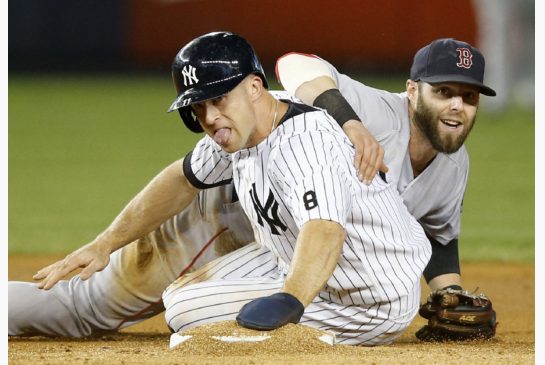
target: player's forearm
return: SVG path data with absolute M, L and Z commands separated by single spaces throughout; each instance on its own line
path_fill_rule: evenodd
M 345 232 L 342 226 L 335 222 L 322 220 L 311 220 L 303 226 L 298 236 L 293 257 L 287 277 L 282 291 L 290 294 L 294 296 L 306 307 L 315 298 L 331 276 L 335 268 L 342 250 L 345 237 Z
M 109 227 L 95 239 L 94 243 L 106 247 L 112 252 L 125 245 L 154 230 L 166 220 L 186 207 L 199 192 L 187 180 L 183 174 L 182 159 L 170 165 L 161 172 L 140 192 L 135 196 L 115 219 Z

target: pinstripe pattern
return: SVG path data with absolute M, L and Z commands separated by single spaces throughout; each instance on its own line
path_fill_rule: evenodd
M 165 316 L 169 327 L 175 331 L 185 330 L 201 325 L 227 320 L 234 320 L 241 307 L 253 299 L 276 293 L 282 288 L 284 276 L 275 264 L 273 254 L 264 247 L 254 243 L 209 263 L 191 274 L 177 280 L 164 292 L 163 299 L 166 310 Z M 391 303 L 376 303 L 368 305 L 356 305 L 352 304 L 340 305 L 318 296 L 307 308 L 301 320 L 302 324 L 320 329 L 335 332 L 338 343 L 369 346 L 390 343 L 405 330 L 416 313 L 420 297 L 420 286 L 415 286 L 410 294 Z
M 241 300 L 236 294 L 218 293 L 215 283 L 202 283 L 202 279 L 226 281 L 221 288 L 241 285 L 252 293 L 279 290 L 292 258 L 297 236 L 301 227 L 309 220 L 319 219 L 335 221 L 345 228 L 347 236 L 342 253 L 332 276 L 313 304 L 307 308 L 304 319 L 309 325 L 331 329 L 343 330 L 349 343 L 384 343 L 406 326 L 418 308 L 420 276 L 430 257 L 431 249 L 422 228 L 408 212 L 396 189 L 377 177 L 369 186 L 359 183 L 352 163 L 354 148 L 335 122 L 323 111 L 291 102 L 288 111 L 282 122 L 266 139 L 256 146 L 229 155 L 224 152 L 208 137 L 203 138 L 197 145 L 190 158 L 185 161 L 184 171 L 190 174 L 190 180 L 202 185 L 214 185 L 233 178 L 243 208 L 253 226 L 256 240 L 268 253 L 257 259 L 253 256 L 237 257 L 241 252 L 235 252 L 236 274 L 203 269 L 200 280 L 192 277 L 198 284 L 181 280 L 165 293 L 176 292 L 173 307 L 183 307 L 180 313 L 188 313 L 188 301 L 200 301 L 187 294 L 194 284 L 196 290 L 206 290 L 206 285 L 211 285 L 213 306 L 225 309 L 227 318 L 249 300 L 248 293 L 241 296 L 247 300 Z M 363 333 L 373 333 L 374 341 L 366 335 L 364 340 L 348 340 Z M 207 305 L 198 310 L 204 316 L 216 312 Z M 231 268 L 225 261 L 213 261 L 211 265 Z M 264 284 L 275 283 L 274 289 L 258 289 Z M 170 311 L 167 305 L 167 317 L 176 318 L 176 310 Z M 257 266 L 261 269 L 252 272 L 260 275 L 249 274 L 247 270 Z M 362 314 L 362 318 L 352 318 L 352 312 Z M 184 325 L 181 321 L 174 320 L 181 329 Z M 222 300 L 231 304 L 222 307 Z M 239 298 L 228 300 L 229 295 Z

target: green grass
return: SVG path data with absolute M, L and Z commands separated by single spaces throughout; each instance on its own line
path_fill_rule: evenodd
M 105 228 L 130 199 L 157 173 L 169 163 L 185 155 L 197 140 L 199 136 L 188 133 L 176 114 L 167 114 L 166 110 L 175 94 L 169 77 L 143 77 L 86 75 L 54 77 L 9 77 L 9 128 L 8 186 L 9 192 L 9 253 L 52 253 L 69 252 L 92 239 Z M 497 117 L 482 112 L 467 144 L 471 159 L 470 180 L 464 203 L 463 226 L 460 242 L 462 260 L 477 260 L 532 261 L 534 254 L 534 112 L 511 110 Z M 404 84 L 385 80 L 381 86 L 390 89 Z M 367 84 L 380 86 L 373 81 Z
M 186 132 L 177 114 L 167 114 L 166 111 L 175 95 L 170 79 L 93 76 L 55 78 L 10 78 L 9 83 L 9 252 L 66 252 L 92 239 L 105 228 L 130 199 L 157 173 L 169 163 L 185 155 L 198 138 Z
M 464 202 L 462 233 L 460 239 L 461 257 L 466 260 L 532 261 L 534 257 L 534 183 L 535 179 L 534 168 L 534 112 L 517 109 L 512 109 L 507 112 L 497 116 L 481 114 L 466 144 L 471 159 L 470 176 Z

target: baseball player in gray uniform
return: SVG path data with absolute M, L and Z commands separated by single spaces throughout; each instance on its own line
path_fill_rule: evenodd
M 364 168 L 359 170 L 360 179 L 367 182 L 378 169 L 387 173 L 387 180 L 395 184 L 409 210 L 424 228 L 432 243 L 433 253 L 424 275 L 432 291 L 449 287 L 455 290 L 462 290 L 458 254 L 458 246 L 463 198 L 468 179 L 469 161 L 467 152 L 463 144 L 474 124 L 481 94 L 494 97 L 495 91 L 483 84 L 485 61 L 481 53 L 470 44 L 453 39 L 438 39 L 424 47 L 416 53 L 405 92 L 393 93 L 369 87 L 341 73 L 326 61 L 314 55 L 291 53 L 279 58 L 276 67 L 278 79 L 287 91 L 309 104 L 325 108 L 339 123 L 352 141 L 364 141 L 363 145 L 357 144 L 360 150 L 355 161 L 356 167 L 365 159 Z M 416 334 L 420 339 L 431 339 L 427 326 Z
M 181 50 L 172 67 L 179 96 L 170 110 L 178 110 L 185 123 L 193 130 L 204 129 L 207 133 L 191 154 L 169 166 L 129 203 L 108 229 L 94 241 L 39 272 L 40 288 L 51 289 L 66 274 L 78 267 L 84 267 L 79 277 L 85 279 L 107 266 L 111 253 L 141 237 L 193 202 L 200 189 L 212 189 L 233 183 L 243 208 L 250 221 L 256 242 L 213 261 L 174 282 L 163 295 L 168 324 L 175 331 L 213 321 L 236 318 L 242 326 L 260 329 L 271 329 L 293 322 L 333 330 L 343 343 L 375 345 L 392 342 L 408 325 L 418 310 L 420 294 L 419 279 L 431 253 L 429 242 L 417 221 L 411 216 L 395 188 L 382 177 L 374 179 L 368 186 L 358 182 L 352 161 L 354 154 L 353 146 L 333 119 L 322 110 L 285 100 L 280 100 L 267 91 L 264 73 L 250 45 L 238 35 L 222 32 L 199 37 Z

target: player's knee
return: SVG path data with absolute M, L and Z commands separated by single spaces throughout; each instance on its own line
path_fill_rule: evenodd
M 189 324 L 194 321 L 193 315 L 195 310 L 195 300 L 190 300 L 191 298 L 185 293 L 184 289 L 178 289 L 174 291 L 166 291 L 163 297 L 163 301 L 165 308 L 165 319 L 168 326 L 172 332 L 177 332 L 183 329 L 187 329 Z
M 203 287 L 198 284 L 177 289 L 164 296 L 163 301 L 165 308 L 165 315 L 166 323 L 172 331 L 176 332 L 193 328 L 201 325 L 228 320 L 234 320 L 239 311 L 241 306 L 247 302 L 246 298 L 241 298 L 239 294 L 235 293 L 229 295 L 217 294 L 217 287 Z

